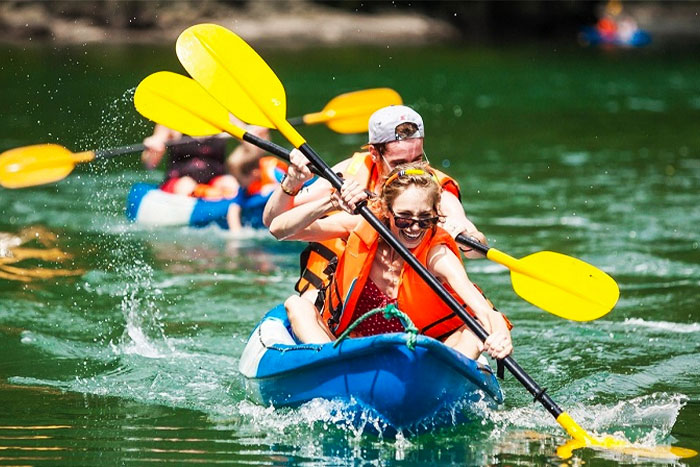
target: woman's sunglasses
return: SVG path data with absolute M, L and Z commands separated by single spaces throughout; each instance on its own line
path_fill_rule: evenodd
M 394 222 L 397 228 L 403 229 L 407 229 L 411 227 L 416 223 L 420 229 L 425 229 L 430 228 L 436 225 L 439 221 L 439 217 L 424 218 L 418 219 L 406 217 L 399 217 L 394 214 Z

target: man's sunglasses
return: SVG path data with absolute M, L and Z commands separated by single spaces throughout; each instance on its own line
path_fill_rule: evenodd
M 406 217 L 401 217 L 394 215 L 394 222 L 397 228 L 403 229 L 407 229 L 411 227 L 416 223 L 420 229 L 427 229 L 432 227 L 436 225 L 439 221 L 439 217 L 424 218 L 418 219 Z

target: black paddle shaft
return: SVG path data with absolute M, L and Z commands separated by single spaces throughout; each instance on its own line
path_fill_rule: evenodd
M 246 131 L 241 139 L 256 146 L 288 162 L 290 161 L 290 151 L 285 148 L 265 139 L 259 137 Z M 94 151 L 96 159 L 103 158 L 109 158 L 132 153 L 144 151 L 146 148 L 145 144 L 139 143 L 115 148 L 103 149 L 99 149 Z M 166 147 L 170 148 L 190 143 L 198 139 L 186 136 L 180 138 L 166 143 Z M 309 166 L 310 170 L 318 176 L 318 172 L 314 166 Z
M 128 145 L 115 148 L 102 149 L 98 149 L 94 151 L 96 159 L 105 158 L 109 158 L 131 153 L 142 152 L 148 148 L 142 143 L 138 143 L 136 144 Z M 166 142 L 166 148 L 174 147 L 190 143 L 196 139 L 188 136 L 184 136 L 178 139 Z
M 288 162 L 290 161 L 290 151 L 285 148 L 265 139 L 259 137 L 246 131 L 241 139 L 256 146 Z M 308 166 L 312 173 L 319 175 L 319 172 L 315 166 Z
M 466 236 L 461 233 L 454 239 L 459 243 L 469 246 L 474 249 L 485 255 L 490 249 L 489 247 L 479 242 L 472 238 Z
M 145 145 L 141 144 L 135 144 L 114 148 L 102 149 L 98 149 L 94 151 L 95 157 L 96 159 L 109 158 L 132 153 L 140 152 L 146 149 Z
M 423 265 L 411 253 L 371 211 L 365 203 L 356 208 L 358 212 L 379 234 L 418 274 L 431 288 L 450 308 L 453 312 L 459 316 L 483 343 L 489 335 L 483 328 L 442 285 L 434 275 Z M 503 364 L 509 371 L 556 419 L 563 411 L 546 393 L 546 389 L 542 389 L 517 363 L 512 357 L 508 356 L 502 360 Z M 336 190 L 340 190 L 343 180 L 336 174 L 332 170 L 308 144 L 304 143 L 298 148 L 320 172 L 322 177 L 326 178 Z M 470 245 L 476 248 L 475 243 L 488 250 L 488 248 L 465 237 Z

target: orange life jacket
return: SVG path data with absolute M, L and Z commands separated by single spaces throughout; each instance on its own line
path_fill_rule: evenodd
M 209 184 L 197 184 L 190 195 L 193 197 L 214 201 L 224 199 L 231 199 L 235 197 L 237 193 L 221 187 L 216 187 Z M 212 181 L 216 179 L 220 177 L 215 177 Z
M 295 286 L 295 290 L 301 294 L 310 289 L 316 289 L 321 292 L 315 305 L 320 309 L 323 302 L 323 291 L 327 288 L 339 257 L 345 249 L 345 239 L 332 239 L 326 241 L 310 243 L 308 247 L 303 251 L 300 260 L 301 275 Z M 369 152 L 358 152 L 353 154 L 348 166 L 342 175 L 343 178 L 350 178 L 373 192 L 379 176 L 379 172 Z M 455 180 L 443 173 L 433 169 L 443 189 L 452 193 L 461 200 L 459 186 Z
M 350 325 L 355 307 L 368 279 L 378 245 L 379 235 L 369 223 L 363 221 L 350 235 L 347 241 L 347 246 L 341 257 L 327 292 L 323 312 L 323 316 L 334 335 L 338 336 Z M 404 264 L 400 277 L 397 298 L 397 307 L 409 316 L 421 333 L 439 339 L 444 339 L 465 324 L 439 297 L 409 265 Z M 444 229 L 437 227 L 426 232 L 422 241 L 412 252 L 421 264 L 426 264 L 429 251 L 435 246 L 444 244 L 459 257 L 459 250 L 454 240 Z M 447 291 L 464 306 L 464 302 L 448 285 L 444 284 Z M 473 315 L 472 311 L 466 306 L 467 311 Z
M 275 185 L 279 183 L 277 172 L 286 173 L 288 165 L 274 156 L 263 156 L 259 161 L 260 178 L 249 185 L 246 189 L 247 195 L 251 196 L 263 192 L 266 186 Z
M 271 191 L 279 182 L 278 171 L 281 175 L 287 171 L 287 164 L 273 156 L 266 156 L 259 159 L 259 168 L 260 178 L 251 183 L 245 190 L 246 196 L 253 196 L 267 190 Z M 216 187 L 210 184 L 219 177 L 215 177 L 209 183 L 196 185 L 191 196 L 210 200 L 228 199 L 236 197 L 236 192 L 231 192 L 220 187 Z

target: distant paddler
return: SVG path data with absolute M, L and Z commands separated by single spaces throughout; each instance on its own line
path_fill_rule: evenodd
M 143 143 L 146 149 L 142 152 L 142 161 L 147 169 L 154 169 L 168 153 L 165 171 L 165 178 L 159 188 L 163 192 L 215 201 L 230 200 L 226 217 L 229 230 L 234 232 L 242 229 L 241 212 L 250 199 L 257 196 L 268 196 L 277 185 L 286 169 L 286 164 L 271 156 L 267 156 L 264 150 L 250 143 L 242 142 L 227 156 L 227 148 L 228 134 L 224 133 L 202 138 L 192 138 L 182 144 L 183 134 L 162 124 L 157 124 L 152 135 L 144 139 Z M 268 128 L 249 126 L 237 121 L 240 126 L 246 127 L 248 132 L 260 138 L 269 139 L 269 132 Z M 167 144 L 175 141 L 180 144 Z
M 195 137 L 208 137 L 223 131 L 239 139 L 256 145 L 284 160 L 289 160 L 289 151 L 243 129 L 246 125 L 235 119 L 197 83 L 184 76 L 169 72 L 157 72 L 144 79 L 137 88 L 134 97 L 135 108 L 144 116 L 157 123 Z M 324 123 L 334 131 L 342 133 L 354 133 L 366 131 L 368 116 L 378 108 L 401 101 L 397 93 L 389 88 L 376 88 L 341 94 L 330 101 L 321 112 L 316 112 L 297 119 L 300 124 Z M 227 162 L 230 173 L 245 190 L 246 200 L 243 211 L 247 220 L 253 217 L 260 220 L 252 227 L 263 227 L 262 210 L 268 197 L 266 178 L 279 183 L 287 167 L 262 158 L 259 167 L 259 178 L 255 174 L 255 163 L 250 155 L 237 157 L 233 154 Z M 221 224 L 220 220 L 226 213 L 221 214 L 222 203 L 198 203 L 196 205 L 209 206 L 211 210 L 195 217 L 196 207 L 191 215 L 186 215 L 185 222 L 195 220 L 192 225 L 203 225 L 216 216 L 216 222 Z M 138 219 L 143 210 L 145 222 L 149 222 L 149 214 L 156 218 L 156 223 L 161 222 L 156 208 L 141 209 L 142 189 L 134 191 L 133 201 L 129 206 L 134 206 L 132 218 Z M 164 188 L 169 190 L 171 184 L 177 193 L 190 196 L 196 191 L 196 182 L 177 176 L 172 182 L 165 182 Z M 165 143 L 161 140 L 155 150 L 159 151 L 158 157 L 162 157 Z M 151 166 L 160 161 L 150 160 L 152 154 L 144 153 L 145 160 Z M 159 191 L 154 199 L 166 204 L 167 199 Z M 178 216 L 176 221 L 165 219 L 172 225 L 183 216 Z M 204 186 L 204 192 L 217 189 Z M 258 193 L 251 197 L 251 191 Z M 255 217 L 249 214 L 254 211 Z

